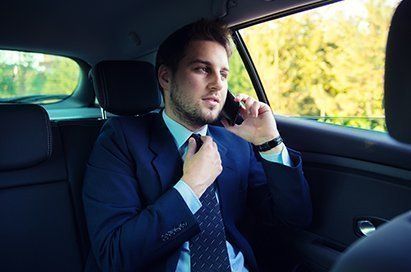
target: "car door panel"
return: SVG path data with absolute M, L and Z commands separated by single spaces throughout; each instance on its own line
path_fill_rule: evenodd
M 355 241 L 358 237 L 355 232 L 355 219 L 359 217 L 372 217 L 388 220 L 410 209 L 411 205 L 411 148 L 390 138 L 387 134 L 326 124 L 307 120 L 277 116 L 278 127 L 288 147 L 297 149 L 302 153 L 305 176 L 309 182 L 313 205 L 313 222 L 308 230 L 293 232 L 292 237 L 303 261 L 312 271 L 327 271 L 336 260 L 343 250 Z

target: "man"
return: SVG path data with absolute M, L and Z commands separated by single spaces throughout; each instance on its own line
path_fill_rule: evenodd
M 165 100 L 165 109 L 159 113 L 152 113 L 139 117 L 120 117 L 110 119 L 105 125 L 96 143 L 88 165 L 84 187 L 84 204 L 94 257 L 102 271 L 257 271 L 257 264 L 251 248 L 238 228 L 248 205 L 266 221 L 280 220 L 286 224 L 297 226 L 307 226 L 311 219 L 311 206 L 307 184 L 301 171 L 301 158 L 297 152 L 286 149 L 280 138 L 272 112 L 268 106 L 245 95 L 235 97 L 245 105 L 240 112 L 244 120 L 241 125 L 231 126 L 223 119 L 224 128 L 207 125 L 218 120 L 227 95 L 228 59 L 231 53 L 228 29 L 220 23 L 201 20 L 180 29 L 168 37 L 159 48 L 157 59 L 158 78 Z M 252 145 L 261 148 L 260 154 L 256 153 Z

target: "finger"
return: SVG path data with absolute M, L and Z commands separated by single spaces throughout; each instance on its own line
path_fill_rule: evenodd
M 251 107 L 250 106 L 250 110 L 249 110 L 252 116 L 254 117 L 258 117 L 259 113 L 259 110 L 261 106 L 259 102 L 258 101 L 254 101 Z
M 246 118 L 254 116 L 251 109 L 255 100 L 249 97 L 247 99 L 242 101 L 245 107 L 244 110 L 241 111 L 242 115 L 245 115 L 243 116 L 246 120 Z
M 253 98 L 249 97 L 244 101 L 243 102 L 246 108 L 247 109 L 249 110 L 252 106 L 255 101 Z
M 246 106 L 246 102 L 249 97 L 245 95 L 240 94 L 235 98 L 237 102 L 240 102 L 240 106 L 239 111 L 240 115 L 245 119 L 247 118 L 249 114 L 247 104 Z
M 208 144 L 212 141 L 212 138 L 209 136 L 201 136 L 201 140 L 203 141 L 203 145 Z
M 238 102 L 242 102 L 246 100 L 249 96 L 245 94 L 239 94 L 235 97 L 235 101 Z
M 245 94 L 239 94 L 235 97 L 235 101 L 240 102 L 242 103 L 240 108 L 240 112 L 241 116 L 245 119 L 249 116 L 253 116 L 255 117 L 266 112 L 271 112 L 271 108 L 266 104 L 256 100 L 253 98 Z M 258 103 L 257 111 L 257 115 L 255 115 L 255 109 L 250 109 L 252 108 L 254 103 Z
M 235 98 L 234 100 L 237 102 L 240 102 L 240 106 L 239 110 L 240 114 L 244 119 L 247 118 L 247 110 L 244 104 L 244 103 L 247 99 L 250 96 L 243 94 L 238 94 Z
M 210 149 L 213 145 L 212 146 L 213 142 L 213 139 L 209 136 L 202 136 L 201 138 L 203 142 L 201 147 L 200 150 L 205 149 L 203 150 L 210 150 Z M 208 152 L 210 151 L 206 151 Z
M 216 161 L 216 165 L 222 170 L 222 163 L 221 158 L 218 158 Z
M 271 106 L 269 106 L 266 104 L 262 102 L 260 102 L 259 114 L 262 114 L 268 112 L 272 113 L 272 111 L 270 107 Z
M 243 108 L 245 107 L 240 107 L 239 111 L 241 116 L 244 118 L 242 119 L 246 119 L 248 117 L 248 113 L 247 109 Z
M 191 158 L 195 153 L 196 149 L 196 142 L 194 138 L 189 138 L 188 146 L 188 150 L 186 156 L 186 160 Z
M 247 97 L 241 100 L 241 101 L 244 107 L 248 110 L 253 102 L 253 99 L 249 97 Z

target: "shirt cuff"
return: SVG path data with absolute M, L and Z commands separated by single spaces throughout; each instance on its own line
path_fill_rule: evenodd
M 195 193 L 192 190 L 183 180 L 179 180 L 174 186 L 174 187 L 180 194 L 186 203 L 192 213 L 194 214 L 200 209 L 202 205 L 199 199 Z
M 260 152 L 261 157 L 266 160 L 272 162 L 281 164 L 292 167 L 292 164 L 291 159 L 289 155 L 288 151 L 285 145 L 284 146 L 281 152 L 276 154 L 277 153 L 264 153 Z

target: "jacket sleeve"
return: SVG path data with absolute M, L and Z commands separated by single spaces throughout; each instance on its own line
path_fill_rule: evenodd
M 289 166 L 268 161 L 259 157 L 250 145 L 250 155 L 249 188 L 248 201 L 258 215 L 268 222 L 275 223 L 279 221 L 284 224 L 295 227 L 307 227 L 311 223 L 312 215 L 312 208 L 308 184 L 303 174 L 302 165 L 301 154 L 293 150 L 287 149 L 293 165 Z
M 136 165 L 129 152 L 127 144 L 121 128 L 121 124 L 118 120 L 110 119 L 103 128 L 90 157 L 85 176 L 83 191 L 83 198 L 86 218 L 93 252 L 98 264 L 103 271 L 136 271 L 156 260 L 166 257 L 176 250 L 186 241 L 199 232 L 199 228 L 193 215 L 176 189 L 172 188 L 166 192 L 148 207 L 143 205 L 139 190 L 139 181 L 136 176 Z

